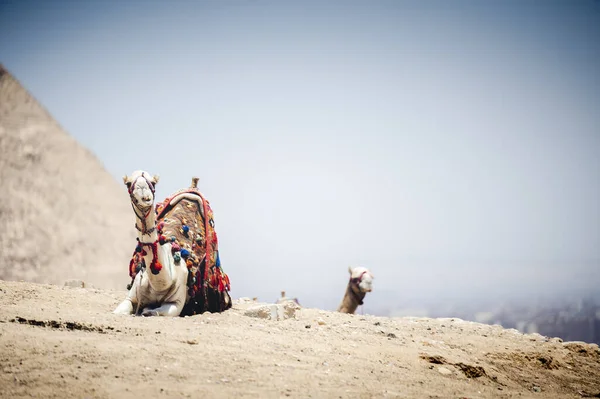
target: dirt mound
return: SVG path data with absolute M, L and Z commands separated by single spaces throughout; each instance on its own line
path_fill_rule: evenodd
M 377 398 L 392 397 L 415 398 L 567 398 L 600 397 L 600 352 L 597 345 L 560 340 L 456 319 L 392 318 L 352 315 L 301 308 L 292 318 L 264 319 L 247 310 L 258 305 L 253 301 L 236 300 L 232 309 L 220 313 L 172 318 L 149 318 L 112 315 L 111 311 L 123 298 L 124 292 L 0 281 L 0 398 L 39 397 L 57 398 L 220 397 L 253 398 Z
M 0 66 L 0 232 L 0 278 L 8 280 L 21 280 L 60 284 L 71 278 L 84 279 L 88 284 L 105 288 L 124 288 L 127 282 L 127 264 L 135 243 L 135 234 L 127 193 L 105 170 L 97 158 L 67 134 L 51 116 L 10 73 Z

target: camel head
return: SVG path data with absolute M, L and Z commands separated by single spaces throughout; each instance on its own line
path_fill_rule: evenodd
M 353 268 L 349 267 L 350 278 L 350 282 L 358 287 L 359 290 L 364 293 L 372 291 L 372 282 L 374 278 L 373 274 L 365 267 L 357 267 Z
M 129 176 L 124 176 L 123 179 L 124 183 L 127 187 L 132 203 L 141 210 L 148 210 L 154 203 L 155 186 L 160 178 L 156 175 L 152 176 L 147 172 L 139 170 L 134 172 Z

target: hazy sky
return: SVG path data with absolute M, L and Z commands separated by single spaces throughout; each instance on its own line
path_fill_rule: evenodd
M 342 297 L 350 264 L 370 267 L 376 278 L 364 310 L 390 299 L 401 305 L 417 298 L 451 300 L 484 294 L 509 297 L 524 289 L 553 294 L 598 287 L 600 262 L 600 2 L 591 0 L 539 1 L 261 1 L 38 1 L 0 2 L 0 61 L 42 102 L 70 134 L 95 153 L 115 179 L 140 168 L 162 176 L 156 193 L 160 199 L 189 184 L 193 174 L 214 208 L 223 264 L 232 279 L 233 296 L 256 296 L 271 301 L 284 289 L 307 305 L 333 309 Z

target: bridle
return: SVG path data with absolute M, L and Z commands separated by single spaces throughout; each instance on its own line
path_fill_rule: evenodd
M 128 187 L 128 192 L 130 196 L 132 207 L 136 216 L 140 221 L 142 225 L 142 228 L 138 227 L 137 222 L 135 225 L 136 229 L 144 235 L 148 235 L 155 231 L 156 226 L 149 228 L 146 225 L 146 220 L 153 208 L 151 205 L 148 209 L 146 213 L 138 206 L 138 201 L 133 194 L 137 180 L 140 178 L 144 178 L 146 181 L 148 186 L 151 191 L 154 199 L 155 187 L 153 183 L 149 180 L 143 175 L 137 177 Z M 143 213 L 141 217 L 139 213 Z
M 364 275 L 368 273 L 367 271 L 363 271 L 359 276 L 359 277 L 354 278 L 350 277 L 350 283 L 357 289 L 359 293 L 358 293 L 351 287 L 350 291 L 358 304 L 359 305 L 363 305 L 363 301 L 360 295 L 360 294 L 364 294 L 360 291 L 359 285 L 362 281 Z
M 137 222 L 135 225 L 136 229 L 142 233 L 142 235 L 148 235 L 152 233 L 156 230 L 156 224 L 150 228 L 147 228 L 146 223 L 147 218 L 154 209 L 154 206 L 149 206 L 146 212 L 138 207 L 138 202 L 133 193 L 136 183 L 139 178 L 144 178 L 148 186 L 152 193 L 154 200 L 155 190 L 155 185 L 142 174 L 135 179 L 128 187 L 128 192 L 130 196 L 132 207 L 136 216 L 141 221 L 142 228 L 138 227 Z M 148 254 L 144 249 L 144 247 L 150 247 L 152 254 L 152 260 L 150 265 L 150 269 L 153 274 L 158 274 L 162 268 L 162 265 L 158 259 L 158 246 L 159 240 L 152 242 L 142 242 L 138 237 L 138 245 L 135 250 L 134 255 L 137 251 L 144 256 Z M 143 216 L 139 216 L 141 212 Z
M 367 271 L 363 271 L 360 275 L 359 277 L 355 278 L 350 277 L 350 282 L 358 286 L 362 281 L 363 276 L 368 273 Z

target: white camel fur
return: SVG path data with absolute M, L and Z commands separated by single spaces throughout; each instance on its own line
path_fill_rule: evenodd
M 368 269 L 363 267 L 357 267 L 355 268 L 349 268 L 350 277 L 345 294 L 338 308 L 338 312 L 354 314 L 358 306 L 362 304 L 367 292 L 372 292 L 372 282 L 374 277 Z
M 154 187 L 159 180 L 158 176 L 152 176 L 144 171 L 134 171 L 131 176 L 124 176 L 123 180 L 129 191 L 134 212 L 136 216 L 136 227 L 139 241 L 145 249 L 144 263 L 151 266 L 156 259 L 162 267 L 157 272 L 150 267 L 137 273 L 126 299 L 117 306 L 113 313 L 118 314 L 127 314 L 138 313 L 138 309 L 142 309 L 141 314 L 145 316 L 178 316 L 186 303 L 188 270 L 183 261 L 179 266 L 174 260 L 171 250 L 171 244 L 156 245 L 158 237 L 156 222 Z M 156 254 L 152 249 L 152 244 L 156 246 Z

